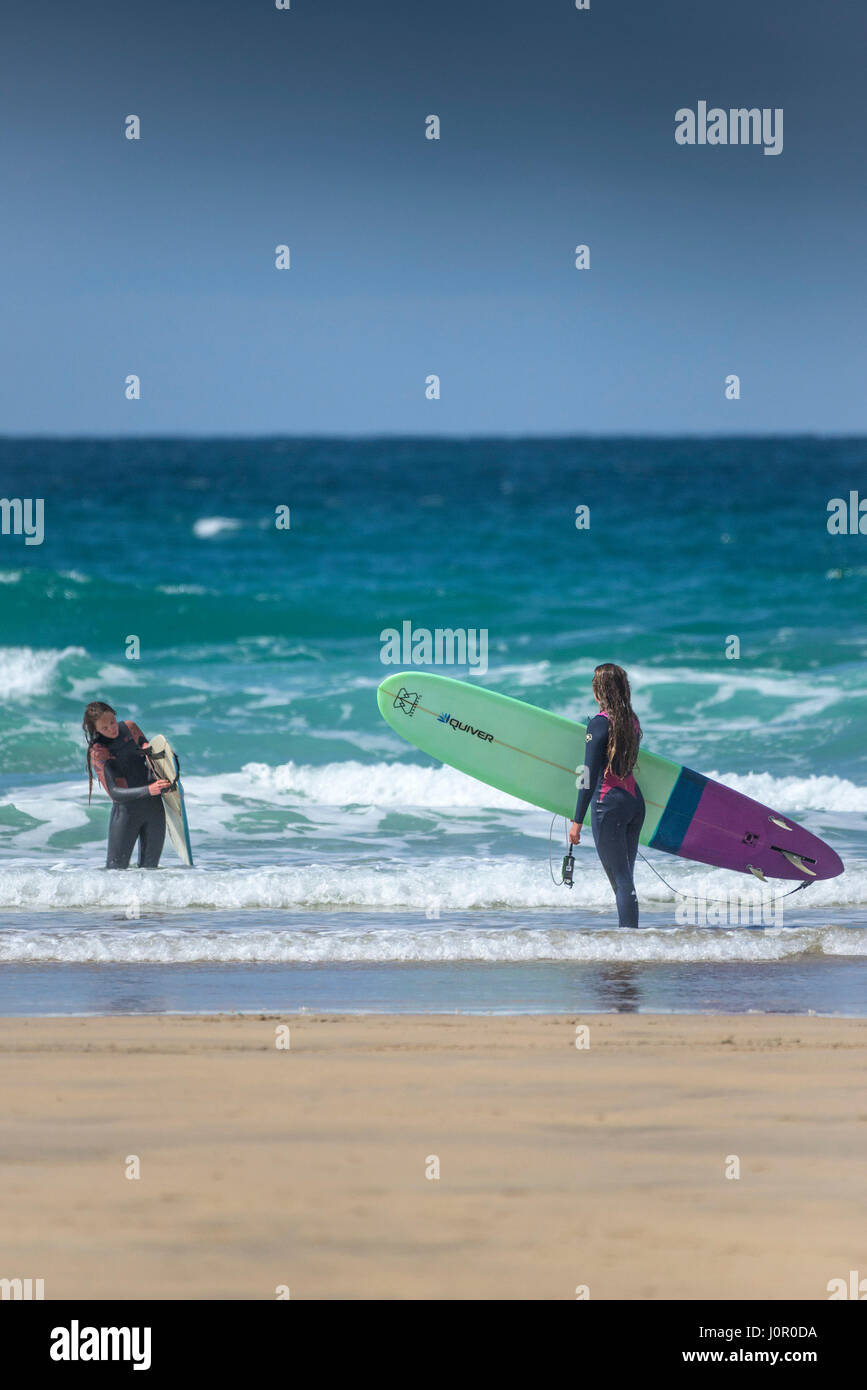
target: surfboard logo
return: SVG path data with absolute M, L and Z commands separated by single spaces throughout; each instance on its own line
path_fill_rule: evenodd
M 394 700 L 393 708 L 399 709 L 412 718 L 421 696 L 417 693 L 409 692 L 405 688 L 401 688 Z
M 463 723 L 456 718 L 451 717 L 449 713 L 441 713 L 438 717 L 438 722 L 446 723 L 452 728 L 459 731 L 468 733 L 479 738 L 483 741 L 492 742 L 494 738 L 493 734 Z

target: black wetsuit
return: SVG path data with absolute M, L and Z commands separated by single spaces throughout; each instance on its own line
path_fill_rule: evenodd
M 583 782 L 578 796 L 574 820 L 580 825 L 590 805 L 592 831 L 599 857 L 616 897 L 620 927 L 631 928 L 638 927 L 638 905 L 633 876 L 640 834 L 646 810 L 643 796 L 632 775 L 622 778 L 606 772 L 610 724 L 607 716 L 600 713 L 588 721 Z
M 158 866 L 165 838 L 165 813 L 161 795 L 151 795 L 148 789 L 154 779 L 139 745 L 145 739 L 136 725 L 119 722 L 117 738 L 110 740 L 97 733 L 92 745 L 92 759 L 99 778 L 112 800 L 106 869 L 127 869 L 136 840 L 139 844 L 138 867 L 153 868 Z

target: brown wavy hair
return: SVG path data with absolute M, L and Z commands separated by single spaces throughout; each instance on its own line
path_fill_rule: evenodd
M 626 670 L 612 663 L 604 663 L 595 668 L 592 685 L 593 692 L 609 719 L 608 761 L 606 771 L 611 770 L 616 776 L 625 777 L 632 772 L 637 761 L 641 734 L 640 726 L 636 728 L 637 719 L 632 708 L 630 686 Z
M 96 722 L 103 714 L 110 713 L 116 715 L 116 711 L 107 703 L 100 701 L 93 701 L 85 708 L 82 725 L 87 745 L 86 763 L 89 779 L 89 805 L 91 800 L 93 779 L 92 764 L 92 745 L 97 735 Z

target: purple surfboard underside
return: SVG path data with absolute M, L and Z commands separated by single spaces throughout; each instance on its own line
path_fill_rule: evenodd
M 749 864 L 771 876 L 801 881 L 811 876 L 789 862 L 780 851 L 786 850 L 807 860 L 817 879 L 832 878 L 843 872 L 843 864 L 836 852 L 822 840 L 785 816 L 712 780 L 707 781 L 678 852 L 683 856 L 722 867 L 744 871 Z M 748 834 L 755 837 L 750 843 L 744 842 Z M 729 832 L 733 838 L 728 842 L 724 832 Z

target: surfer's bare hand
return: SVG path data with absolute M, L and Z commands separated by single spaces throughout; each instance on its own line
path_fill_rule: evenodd
M 576 845 L 580 842 L 581 827 L 578 823 L 573 821 L 570 826 L 568 839 L 571 844 Z
M 148 791 L 151 796 L 160 795 L 169 789 L 171 784 L 168 780 L 162 779 L 149 785 Z

